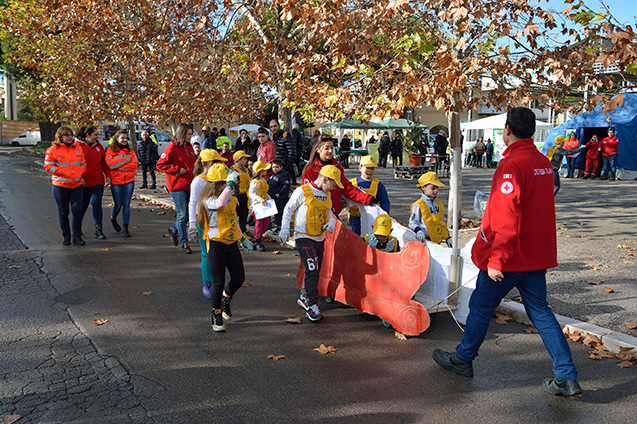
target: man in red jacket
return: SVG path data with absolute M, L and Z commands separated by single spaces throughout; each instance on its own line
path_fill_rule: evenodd
M 479 232 L 472 250 L 472 260 L 480 270 L 476 286 L 469 303 L 470 310 L 463 339 L 453 352 L 446 352 L 440 349 L 434 351 L 433 358 L 442 367 L 465 377 L 473 377 L 472 362 L 485 338 L 493 312 L 507 293 L 515 287 L 519 290 L 529 317 L 541 336 L 546 348 L 553 359 L 554 378 L 546 378 L 542 384 L 544 390 L 553 395 L 574 396 L 582 393 L 568 343 L 553 313 L 548 305 L 546 294 L 546 269 L 557 266 L 557 257 L 552 167 L 548 159 L 536 149 L 531 138 L 535 131 L 535 115 L 530 109 L 518 107 L 508 111 L 503 137 L 507 148 L 493 178 L 491 192 Z
M 608 179 L 610 171 L 610 180 L 616 180 L 616 160 L 618 152 L 618 146 L 619 142 L 617 137 L 615 135 L 614 129 L 608 129 L 608 137 L 604 138 L 601 143 L 603 161 L 603 165 L 601 179 Z

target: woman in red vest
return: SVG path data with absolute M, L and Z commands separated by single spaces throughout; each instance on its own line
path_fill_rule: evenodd
M 566 155 L 567 165 L 567 174 L 566 178 L 574 178 L 575 164 L 575 160 L 578 154 L 572 154 Z M 569 136 L 564 145 L 565 150 L 573 150 L 578 148 L 580 144 L 579 140 L 575 136 L 575 132 L 570 132 Z
M 86 165 L 84 155 L 78 141 L 74 140 L 74 131 L 68 127 L 60 127 L 57 131 L 51 147 L 46 150 L 44 165 L 46 171 L 52 174 L 52 192 L 58 206 L 58 214 L 60 226 L 63 234 L 63 245 L 71 245 L 71 229 L 68 218 L 70 209 L 72 216 L 72 229 L 73 243 L 79 245 L 86 245 L 82 237 L 83 195 L 82 178 L 86 170 Z
M 189 124 L 181 123 L 176 130 L 175 137 L 172 144 L 167 146 L 156 165 L 156 169 L 166 174 L 168 190 L 173 198 L 177 214 L 176 220 L 175 224 L 168 229 L 172 241 L 175 246 L 182 245 L 182 252 L 188 254 L 193 253 L 188 242 L 187 226 L 188 218 L 188 206 L 190 194 L 190 187 L 194 177 L 193 172 L 194 166 L 196 159 L 196 155 L 190 141 L 193 131 Z

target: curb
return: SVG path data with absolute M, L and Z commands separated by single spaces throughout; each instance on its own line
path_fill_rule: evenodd
M 140 194 L 139 190 L 135 190 L 134 195 L 144 200 L 151 202 L 151 203 L 160 205 L 165 206 L 174 210 L 176 210 L 172 201 L 167 201 L 160 199 L 159 199 L 152 195 Z
M 631 348 L 637 351 L 637 337 L 630 336 L 584 322 L 556 314 L 555 315 L 560 325 L 567 328 L 569 332 L 577 332 L 584 336 L 591 334 L 597 336 L 601 341 L 604 346 L 614 353 L 619 353 L 621 348 Z M 525 325 L 532 325 L 529 318 L 526 313 L 523 305 L 513 301 L 503 301 L 495 311 L 506 314 L 511 315 L 515 321 Z

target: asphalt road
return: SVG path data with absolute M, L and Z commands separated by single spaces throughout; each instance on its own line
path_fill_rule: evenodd
M 243 287 L 232 302 L 234 315 L 227 332 L 215 334 L 210 328 L 208 301 L 202 297 L 197 248 L 192 256 L 182 255 L 163 235 L 174 218 L 172 213 L 140 201 L 133 203 L 131 239 L 124 239 L 105 224 L 107 239 L 102 241 L 92 238 L 91 218 L 84 219 L 87 246 L 62 246 L 49 179 L 33 165 L 34 158 L 0 156 L 0 213 L 8 223 L 0 222 L 3 262 L 0 301 L 0 415 L 23 414 L 21 422 L 259 423 L 333 422 L 333 423 L 573 422 L 573 423 L 630 422 L 637 411 L 636 369 L 619 369 L 615 359 L 588 360 L 588 348 L 571 342 L 574 357 L 586 395 L 579 402 L 545 395 L 538 384 L 551 373 L 550 360 L 538 335 L 526 333 L 520 324 L 493 325 L 475 365 L 474 379 L 463 379 L 440 369 L 430 359 L 435 347 L 451 350 L 463 335 L 448 313 L 433 315 L 430 329 L 404 342 L 382 326 L 379 320 L 335 303 L 321 305 L 326 320 L 313 325 L 303 318 L 302 325 L 286 323 L 285 318 L 303 316 L 295 302 L 298 292 L 293 278 L 299 262 L 292 249 L 270 246 L 269 252 L 244 254 L 247 287 Z M 560 255 L 592 255 L 595 249 L 609 249 L 614 242 L 601 236 L 609 228 L 622 237 L 628 231 L 631 215 L 576 201 L 560 206 L 560 221 L 593 209 L 603 216 L 614 216 L 612 227 L 590 223 L 586 239 L 560 238 Z M 611 209 L 629 210 L 635 196 L 618 187 L 615 195 L 584 195 L 583 201 L 595 197 L 604 202 L 613 201 Z M 409 204 L 416 196 L 408 185 L 390 187 L 390 193 L 402 193 L 394 204 Z M 625 300 L 626 306 L 599 297 L 615 309 L 610 316 L 631 307 L 630 299 L 623 299 L 624 286 L 612 300 Z M 322 342 L 339 350 L 326 356 L 314 351 Z M 567 294 L 550 297 L 554 307 L 567 303 Z M 583 242 L 598 237 L 590 253 L 584 252 Z M 488 171 L 481 171 L 476 181 L 489 181 Z M 575 281 L 576 269 L 561 276 Z M 585 311 L 581 302 L 573 302 L 572 309 Z M 286 355 L 279 361 L 268 360 L 268 355 Z M 97 327 L 93 319 L 107 319 L 107 323 Z M 567 181 L 564 191 L 581 181 Z M 618 200 L 620 192 L 633 200 Z

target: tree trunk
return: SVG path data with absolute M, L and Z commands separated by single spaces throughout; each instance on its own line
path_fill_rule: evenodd
M 278 108 L 278 117 L 279 123 L 282 123 L 282 128 L 288 132 L 292 130 L 292 119 L 291 114 L 293 109 L 289 107 L 284 107 L 283 105 L 287 99 L 286 96 L 286 92 L 288 89 L 288 85 L 285 83 L 281 83 L 278 88 L 277 98 Z
M 44 122 L 40 121 L 39 126 L 41 137 L 41 142 L 50 142 L 55 140 L 55 134 L 57 130 L 62 126 L 60 122 L 55 123 L 48 120 Z
M 129 118 L 128 122 L 129 141 L 132 148 L 136 153 L 137 150 L 137 145 L 136 128 L 135 123 L 133 118 Z

